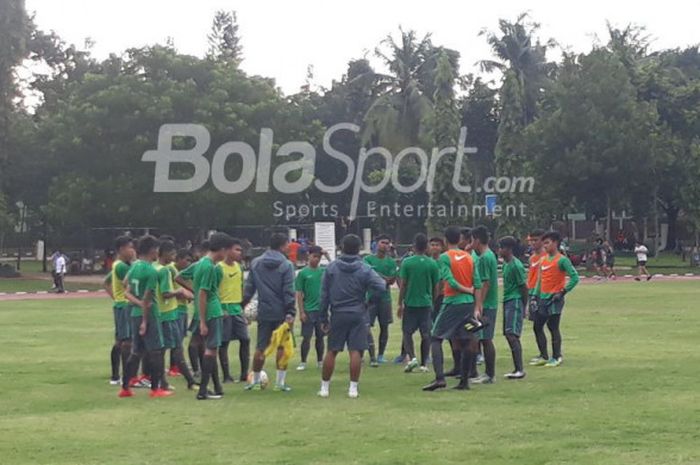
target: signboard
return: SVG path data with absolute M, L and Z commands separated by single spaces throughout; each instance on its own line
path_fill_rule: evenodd
M 586 217 L 585 213 L 570 213 L 568 214 L 567 215 L 567 219 L 571 221 L 585 221 Z
M 331 258 L 331 260 L 335 259 L 336 253 L 335 223 L 331 222 L 316 222 L 314 225 L 314 237 L 315 245 L 320 246 Z
M 486 214 L 489 215 L 493 215 L 497 204 L 497 195 L 495 194 L 487 194 L 485 197 Z

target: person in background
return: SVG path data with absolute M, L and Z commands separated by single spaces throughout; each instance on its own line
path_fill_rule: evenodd
M 641 240 L 637 240 L 634 252 L 636 255 L 638 270 L 639 275 L 635 279 L 636 281 L 640 281 L 642 276 L 646 276 L 646 280 L 648 281 L 653 277 L 648 271 L 646 267 L 648 256 L 648 249 Z
M 296 267 L 299 260 L 299 250 L 301 246 L 295 239 L 291 239 L 288 245 L 287 250 L 287 257 L 294 267 Z
M 614 250 L 607 239 L 603 244 L 603 248 L 605 255 L 605 270 L 607 274 L 607 278 L 616 279 L 616 274 L 614 268 L 615 261 Z
M 56 252 L 57 256 L 54 262 L 55 281 L 56 289 L 56 293 L 65 293 L 64 284 L 64 278 L 67 271 L 67 260 L 65 255 L 63 255 L 59 250 Z

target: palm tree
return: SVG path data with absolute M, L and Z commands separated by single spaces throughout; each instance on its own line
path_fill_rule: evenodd
M 546 61 L 546 51 L 557 44 L 552 38 L 543 44 L 534 37 L 540 26 L 538 23 L 531 22 L 527 13 L 521 13 L 515 22 L 499 19 L 499 34 L 481 30 L 480 35 L 485 36 L 496 60 L 483 60 L 478 63 L 483 71 L 490 72 L 496 70 L 501 72 L 503 76 L 502 95 L 506 95 L 515 100 L 503 101 L 504 111 L 508 111 L 507 105 L 515 110 L 513 115 L 523 127 L 535 120 L 537 102 L 547 79 L 554 69 L 554 64 Z

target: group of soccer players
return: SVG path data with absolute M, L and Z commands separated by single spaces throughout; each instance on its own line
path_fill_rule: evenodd
M 458 377 L 457 390 L 469 389 L 469 384 L 492 384 L 495 379 L 496 350 L 493 341 L 498 318 L 499 286 L 497 253 L 503 259 L 502 330 L 512 352 L 514 370 L 504 375 L 508 380 L 525 378 L 521 340 L 524 319 L 532 320 L 538 354 L 529 365 L 555 367 L 562 363 L 560 322 L 566 294 L 578 284 L 578 275 L 568 258 L 559 252 L 560 234 L 536 229 L 528 237 L 530 252 L 528 272 L 516 256 L 517 240 L 509 236 L 500 238 L 494 253 L 486 226 L 470 229 L 451 226 L 445 229 L 443 238 L 416 234 L 411 254 L 399 263 L 390 256 L 391 240 L 386 234 L 376 238 L 376 253 L 362 258 L 360 237 L 350 234 L 341 239 L 341 255 L 325 267 L 320 264 L 325 251 L 311 246 L 307 266 L 297 272 L 286 256 L 289 242 L 285 235 L 272 234 L 269 250 L 253 261 L 245 279 L 241 264 L 243 253 L 241 242 L 223 233 L 215 233 L 197 250 L 176 249 L 173 237 L 145 235 L 137 240 L 124 236 L 116 239 L 117 258 L 104 284 L 114 302 L 115 343 L 112 349 L 112 384 L 121 384 L 120 397 L 133 397 L 132 388 L 150 386 L 150 397 L 167 397 L 174 393 L 168 379 L 181 375 L 200 400 L 219 399 L 223 396 L 222 382 L 245 382 L 245 390 L 262 390 L 265 355 L 274 333 L 284 322 L 292 326 L 298 314 L 301 325 L 301 361 L 296 370 L 305 370 L 313 338 L 317 365 L 322 368 L 319 396 L 328 397 L 337 354 L 347 348 L 350 355 L 350 397 L 357 398 L 360 373 L 365 352 L 373 368 L 385 362 L 390 325 L 393 321 L 392 288 L 396 283 L 399 291 L 396 313 L 402 324 L 402 351 L 397 361 L 406 361 L 404 371 L 427 371 L 431 360 L 436 379 L 422 389 L 431 391 L 447 387 L 446 377 Z M 249 324 L 244 309 L 257 296 L 257 335 L 251 373 Z M 286 382 L 287 362 L 281 347 L 276 350 L 276 377 L 273 390 L 285 392 L 292 390 Z M 239 341 L 240 377 L 232 377 L 227 353 L 231 341 Z M 449 341 L 454 367 L 449 372 L 444 370 L 443 341 Z M 191 332 L 188 345 L 189 366 L 184 357 L 184 339 Z M 549 356 L 545 325 L 550 332 L 552 352 Z M 413 339 L 416 331 L 421 335 L 418 354 Z M 165 351 L 170 351 L 170 370 L 165 369 Z M 371 330 L 378 322 L 377 345 Z M 483 358 L 484 373 L 479 375 L 477 366 Z M 195 308 L 188 325 L 189 302 Z

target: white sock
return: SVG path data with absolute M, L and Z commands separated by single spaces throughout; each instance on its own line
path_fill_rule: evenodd
M 261 376 L 261 372 L 257 371 L 258 372 L 254 371 L 253 374 L 253 384 L 260 383 Z
M 357 392 L 358 390 L 358 382 L 356 382 L 350 381 L 350 385 L 349 390 L 352 392 Z
M 277 385 L 281 386 L 284 385 L 285 385 L 286 374 L 286 370 L 277 370 Z
M 322 380 L 321 383 L 321 391 L 326 392 L 328 392 L 330 387 L 330 380 L 326 381 Z

